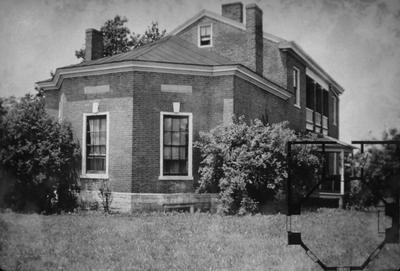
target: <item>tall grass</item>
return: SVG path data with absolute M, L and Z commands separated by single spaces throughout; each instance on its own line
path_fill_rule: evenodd
M 287 245 L 287 240 L 284 215 L 226 216 L 221 216 L 202 213 L 190 214 L 161 214 L 115 215 L 107 216 L 97 213 L 46 216 L 31 214 L 0 213 L 0 268 L 7 270 L 176 270 L 322 270 L 305 253 L 301 247 Z M 350 211 L 323 209 L 300 217 L 294 223 L 303 233 L 304 240 L 326 264 L 360 264 L 383 237 L 377 234 L 375 216 L 369 213 Z M 368 270 L 395 270 L 400 267 L 400 245 L 387 246 Z

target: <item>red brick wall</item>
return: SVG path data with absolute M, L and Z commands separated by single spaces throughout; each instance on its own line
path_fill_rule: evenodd
M 197 46 L 198 44 L 198 25 L 212 23 L 213 25 L 213 46 L 209 48 L 202 48 L 202 50 L 208 50 L 213 51 L 232 60 L 234 62 L 245 65 L 248 61 L 249 56 L 248 56 L 246 31 L 215 20 L 210 18 L 204 17 L 177 34 L 177 36 Z M 263 38 L 263 46 L 262 55 L 263 61 L 261 70 L 264 77 L 285 87 L 287 82 L 285 61 L 286 63 L 286 58 L 285 53 L 278 49 L 278 43 Z
M 133 89 L 133 72 L 129 73 L 120 73 L 105 75 L 70 78 L 64 79 L 60 89 L 65 95 L 66 99 L 64 106 L 64 118 L 71 123 L 76 137 L 82 145 L 83 113 L 92 113 L 92 102 L 99 102 L 99 112 L 109 112 L 109 178 L 111 182 L 113 190 L 117 192 L 130 192 L 132 188 L 132 121 L 133 103 L 132 99 Z M 110 92 L 99 94 L 84 94 L 84 86 L 95 86 L 97 85 L 110 85 Z
M 158 180 L 160 169 L 160 111 L 173 112 L 172 102 L 181 102 L 181 112 L 192 112 L 193 116 L 193 142 L 199 139 L 198 135 L 200 131 L 207 131 L 222 123 L 223 98 L 233 98 L 232 88 L 233 84 L 233 80 L 232 76 L 211 77 L 187 75 L 164 74 L 158 73 L 135 72 L 134 80 L 133 109 L 133 188 L 133 192 L 142 193 L 183 192 L 194 191 L 195 182 L 178 180 L 174 181 L 162 180 Z M 160 88 L 161 84 L 190 85 L 193 87 L 192 94 L 169 93 L 161 92 Z M 196 180 L 199 161 L 199 154 L 197 150 L 193 149 L 194 156 L 193 161 L 193 175 Z
M 292 121 L 288 118 L 290 110 L 288 106 L 288 102 L 271 94 L 260 88 L 251 84 L 243 79 L 237 77 L 235 78 L 234 101 L 234 112 L 236 116 L 245 115 L 246 119 L 260 119 L 264 116 L 267 115 L 268 122 L 273 123 L 280 122 L 284 120 L 289 120 L 292 125 Z
M 288 108 L 278 110 L 288 112 L 280 121 L 285 120 L 289 120 L 293 128 L 300 130 L 305 130 L 305 121 L 306 115 L 305 108 L 306 100 L 305 65 L 302 61 L 290 54 L 279 49 L 278 42 L 263 38 L 263 76 L 268 79 L 284 87 L 287 87 L 289 91 L 293 92 L 292 85 L 292 68 L 295 64 L 300 70 L 301 76 L 300 80 L 301 88 L 301 110 L 293 106 L 295 97 L 293 97 L 287 104 Z M 190 42 L 197 46 L 198 33 L 197 26 L 200 24 L 213 23 L 213 47 L 209 48 L 203 48 L 203 50 L 211 50 L 224 56 L 235 62 L 243 64 L 247 63 L 248 55 L 246 41 L 247 41 L 245 31 L 210 18 L 205 17 L 178 33 L 177 36 Z M 329 98 L 330 113 L 329 124 L 329 135 L 337 138 L 339 133 L 338 125 L 333 125 L 332 120 L 333 109 L 332 108 L 332 94 L 330 91 Z
M 45 92 L 45 106 L 47 113 L 51 116 L 55 118 L 58 118 L 58 114 L 59 98 L 59 94 L 58 90 L 50 90 Z
M 245 65 L 255 72 L 261 75 L 263 74 L 263 17 L 263 13 L 261 9 L 255 4 L 247 4 L 246 7 L 246 32 L 247 42 L 246 46 L 247 60 L 244 64 Z
M 286 53 L 280 50 L 279 51 L 278 43 L 264 38 L 263 41 L 263 76 L 268 79 L 284 87 L 288 86 L 287 85 L 287 78 L 286 57 Z
M 294 98 L 286 101 L 271 94 L 238 77 L 230 76 L 222 76 L 214 77 L 144 72 L 131 72 L 94 76 L 89 76 L 64 79 L 60 91 L 65 94 L 66 100 L 63 110 L 65 119 L 71 122 L 76 138 L 82 143 L 83 113 L 91 113 L 93 101 L 99 102 L 99 112 L 109 112 L 110 120 L 109 177 L 115 192 L 154 193 L 193 192 L 198 178 L 198 168 L 200 161 L 200 156 L 197 150 L 193 148 L 193 174 L 195 181 L 169 180 L 159 180 L 160 166 L 160 111 L 172 112 L 172 102 L 181 102 L 181 112 L 191 112 L 193 116 L 193 141 L 199 140 L 199 131 L 207 131 L 222 123 L 224 99 L 234 99 L 234 112 L 237 116 L 244 115 L 249 119 L 260 118 L 264 115 L 268 115 L 268 121 L 273 123 L 289 119 L 292 128 L 299 129 L 304 129 L 305 121 L 305 76 L 304 66 L 295 59 L 288 58 L 288 67 L 295 65 L 301 70 L 302 106 L 300 110 L 294 107 Z M 186 85 L 192 86 L 192 94 L 161 92 L 161 84 Z M 109 85 L 111 90 L 106 93 L 88 95 L 84 93 L 84 86 Z M 56 111 L 58 104 L 57 92 L 51 91 L 47 94 L 48 108 Z
M 306 67 L 304 63 L 300 60 L 294 56 L 290 54 L 286 54 L 286 61 L 287 83 L 286 83 L 288 91 L 293 95 L 288 101 L 289 110 L 288 115 L 288 119 L 291 123 L 293 128 L 297 130 L 302 131 L 306 129 Z M 298 68 L 300 72 L 300 108 L 294 106 L 296 97 L 295 96 L 295 92 L 293 88 L 293 69 L 294 67 Z
M 93 102 L 99 102 L 99 112 L 109 112 L 110 129 L 109 144 L 109 176 L 114 192 L 163 193 L 190 192 L 194 190 L 195 183 L 191 181 L 173 180 L 159 180 L 160 164 L 160 111 L 172 112 L 172 102 L 181 102 L 181 112 L 193 112 L 193 141 L 199 140 L 199 131 L 208 131 L 223 122 L 223 100 L 227 98 L 233 98 L 233 76 L 212 77 L 138 72 L 129 72 L 95 76 L 89 76 L 64 79 L 59 92 L 64 93 L 66 98 L 63 109 L 65 119 L 71 123 L 76 137 L 82 144 L 83 113 L 91 113 Z M 188 94 L 161 92 L 161 84 L 188 85 L 193 87 L 192 94 Z M 109 85 L 111 90 L 107 93 L 95 94 L 84 94 L 84 86 Z M 58 92 L 49 92 L 48 108 L 56 110 L 58 106 Z M 197 179 L 197 172 L 200 159 L 199 152 L 193 148 L 193 176 Z
M 240 2 L 237 2 L 233 3 L 223 4 L 221 7 L 221 12 L 222 16 L 229 18 L 240 23 L 244 22 L 243 21 L 243 4 Z
M 198 44 L 198 25 L 212 23 L 212 28 L 213 32 L 212 37 L 213 46 L 206 48 L 202 48 L 202 50 L 206 50 L 213 51 L 232 60 L 234 62 L 243 64 L 246 63 L 248 57 L 247 55 L 248 53 L 246 49 L 247 39 L 245 31 L 221 22 L 215 20 L 210 18 L 204 17 L 192 25 L 177 34 L 178 37 L 183 39 L 197 46 Z

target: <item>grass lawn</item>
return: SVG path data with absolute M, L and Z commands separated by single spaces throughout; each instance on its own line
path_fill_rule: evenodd
M 87 213 L 47 216 L 31 214 L 0 213 L 0 268 L 6 270 L 193 270 L 322 270 L 305 253 L 301 246 L 287 246 L 287 240 L 284 215 L 229 216 L 225 217 L 203 213 L 189 214 L 188 213 L 120 215 L 105 216 L 99 213 Z M 327 264 L 361 264 L 383 238 L 377 234 L 377 214 L 331 209 L 321 209 L 301 216 L 293 225 L 303 232 L 303 241 Z M 387 246 L 366 270 L 397 270 L 400 266 L 400 244 Z

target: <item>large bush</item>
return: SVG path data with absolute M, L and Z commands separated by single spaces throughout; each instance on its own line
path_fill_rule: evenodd
M 4 100 L 0 103 L 1 112 L 0 121 L 0 167 L 7 172 L 15 176 L 17 180 L 12 191 L 8 196 L 8 202 L 14 209 L 19 210 L 33 209 L 42 212 L 51 212 L 63 210 L 69 211 L 75 208 L 76 201 L 77 179 L 76 169 L 80 159 L 79 145 L 74 140 L 70 126 L 65 123 L 58 123 L 46 113 L 44 106 L 44 99 L 39 96 L 27 95 L 19 100 L 12 99 Z
M 358 170 L 357 173 L 360 177 L 361 172 L 360 169 L 364 167 L 364 180 L 360 180 L 352 181 L 347 196 L 347 205 L 351 207 L 362 208 L 371 206 L 377 204 L 380 200 L 381 197 L 398 197 L 400 194 L 400 145 L 388 144 L 383 144 L 381 145 L 366 145 L 367 149 L 364 154 L 356 153 L 354 163 Z M 391 140 L 400 141 L 400 132 L 396 129 L 390 129 L 389 131 L 383 133 L 382 140 Z
M 230 126 L 220 126 L 207 133 L 200 133 L 200 141 L 195 144 L 201 150 L 202 160 L 199 171 L 200 177 L 198 192 L 218 192 L 220 196 L 220 211 L 225 214 L 242 214 L 256 211 L 260 205 L 284 194 L 289 165 L 294 177 L 295 191 L 303 195 L 307 190 L 313 184 L 319 168 L 319 159 L 316 153 L 316 146 L 296 146 L 292 149 L 294 154 L 288 166 L 287 159 L 287 142 L 299 138 L 292 129 L 288 128 L 288 122 L 264 125 L 261 121 L 256 120 L 247 125 L 242 116 Z

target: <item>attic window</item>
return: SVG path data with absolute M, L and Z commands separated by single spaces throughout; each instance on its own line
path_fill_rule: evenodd
M 210 24 L 206 25 L 201 25 L 200 24 L 198 34 L 199 32 L 198 43 L 199 47 L 211 47 L 212 45 L 212 25 Z

